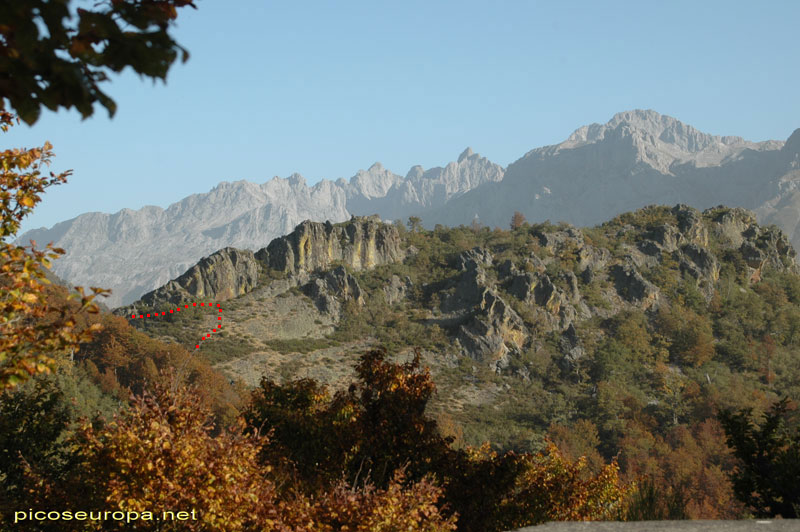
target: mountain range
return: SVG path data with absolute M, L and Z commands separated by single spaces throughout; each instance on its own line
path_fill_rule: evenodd
M 112 215 L 93 211 L 48 228 L 27 231 L 16 242 L 52 242 L 68 252 L 53 264 L 55 273 L 72 284 L 108 287 L 115 292 L 104 302 L 113 308 L 127 304 L 185 272 L 201 258 L 228 246 L 256 251 L 305 220 L 341 222 L 355 215 L 377 214 L 384 220 L 403 220 L 410 216 L 421 216 L 424 226 L 469 224 L 477 218 L 482 225 L 506 227 L 514 210 L 523 213 L 530 222 L 564 221 L 581 226 L 597 224 L 620 213 L 651 204 L 686 204 L 702 210 L 720 204 L 754 210 L 760 223 L 779 225 L 797 248 L 800 241 L 800 128 L 785 141 L 751 142 L 738 137 L 708 135 L 675 119 L 650 110 L 635 110 L 616 114 L 609 122 L 581 127 L 561 144 L 533 149 L 505 169 L 467 148 L 454 162 L 427 170 L 415 165 L 403 178 L 376 163 L 347 180 L 323 180 L 310 187 L 299 174 L 258 184 L 246 181 L 223 182 L 205 194 L 194 194 L 165 208 L 150 206 L 137 210 L 124 209 Z

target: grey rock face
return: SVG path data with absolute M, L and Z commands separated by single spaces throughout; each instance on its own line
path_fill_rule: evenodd
M 508 366 L 508 356 L 512 353 L 519 352 L 530 334 L 519 315 L 493 290 L 487 290 L 484 294 L 480 306 L 480 311 L 474 315 L 472 319 L 460 327 L 457 337 L 458 341 L 463 347 L 465 354 L 499 371 Z
M 143 295 L 140 306 L 144 308 L 156 306 L 166 303 L 179 304 L 201 298 L 208 298 L 220 301 L 231 299 L 251 291 L 257 284 L 261 267 L 252 252 L 228 247 L 204 258 L 176 279 L 155 290 Z M 128 308 L 136 310 L 136 306 Z
M 657 303 L 659 299 L 659 291 L 657 287 L 648 281 L 640 274 L 632 263 L 618 264 L 611 267 L 610 272 L 615 283 L 615 287 L 620 296 L 628 302 L 639 304 L 646 309 L 651 307 Z
M 445 296 L 441 303 L 441 310 L 446 313 L 464 313 L 469 311 L 483 300 L 487 289 L 485 268 L 491 266 L 493 258 L 489 251 L 481 248 L 475 248 L 458 255 L 455 261 L 455 267 L 462 272 L 454 288 L 454 292 Z
M 403 281 L 397 275 L 393 275 L 387 285 L 383 289 L 386 300 L 389 305 L 393 305 L 401 301 L 407 297 L 408 292 L 412 286 L 412 281 L 407 275 Z
M 467 148 L 458 158 L 457 162 L 452 162 L 444 167 L 436 167 L 426 170 L 419 166 L 412 167 L 404 178 L 386 171 L 378 165 L 374 165 L 366 172 L 361 172 L 347 183 L 342 179 L 338 182 L 347 193 L 347 207 L 350 212 L 357 215 L 364 215 L 378 213 L 385 219 L 405 219 L 409 216 L 422 213 L 445 205 L 448 201 L 484 184 L 500 182 L 505 174 L 503 168 Z M 423 216 L 424 223 L 427 216 Z
M 685 258 L 681 257 L 681 270 L 686 271 L 696 279 L 704 278 L 716 281 L 719 277 L 720 266 L 716 258 L 705 248 L 701 247 L 691 242 L 682 248 L 682 253 Z
M 756 222 L 756 218 L 753 213 L 741 208 L 717 208 L 721 211 L 714 219 L 714 232 L 717 237 L 727 241 L 734 247 L 739 247 L 744 241 L 743 233 Z
M 339 266 L 317 277 L 302 287 L 303 292 L 307 294 L 314 302 L 320 312 L 330 315 L 335 321 L 339 319 L 341 312 L 341 303 L 352 300 L 358 305 L 362 305 L 364 301 L 361 289 L 356 279 L 346 271 L 343 266 Z
M 526 257 L 517 251 L 513 259 L 497 261 L 489 250 L 479 247 L 455 255 L 449 265 L 460 273 L 444 284 L 440 310 L 447 315 L 442 318 L 453 327 L 463 354 L 500 372 L 507 368 L 511 357 L 528 350 L 535 350 L 541 333 L 558 333 L 561 368 L 570 372 L 586 353 L 577 331 L 582 321 L 594 317 L 608 318 L 626 309 L 653 311 L 671 303 L 669 294 L 663 294 L 652 280 L 662 278 L 664 266 L 676 276 L 675 267 L 695 280 L 699 292 L 710 301 L 720 274 L 720 261 L 715 252 L 740 252 L 752 283 L 758 283 L 763 268 L 774 268 L 780 271 L 800 271 L 794 260 L 794 251 L 785 235 L 778 228 L 758 226 L 753 213 L 747 210 L 718 207 L 701 212 L 691 207 L 679 204 L 673 208 L 653 208 L 631 213 L 631 223 L 623 224 L 617 220 L 608 234 L 625 240 L 614 244 L 614 253 L 589 241 L 594 232 L 585 233 L 569 225 L 545 226 L 532 233 L 540 248 Z M 582 272 L 579 279 L 573 271 Z
M 585 355 L 585 350 L 572 322 L 564 332 L 563 332 L 559 342 L 560 349 L 563 356 L 562 365 L 569 369 L 573 368 Z
M 178 278 L 147 294 L 138 303 L 117 309 L 118 314 L 124 315 L 141 307 L 154 306 L 166 303 L 175 304 L 205 296 L 218 301 L 233 298 L 252 291 L 258 284 L 260 274 L 269 268 L 289 275 L 288 279 L 290 286 L 300 286 L 315 302 L 320 311 L 328 313 L 338 319 L 341 301 L 351 300 L 362 305 L 363 297 L 357 282 L 344 268 L 344 264 L 355 269 L 366 269 L 377 265 L 402 260 L 404 253 L 400 246 L 399 236 L 394 226 L 381 223 L 376 217 L 366 218 L 353 217 L 349 222 L 335 225 L 328 223 L 303 222 L 289 235 L 274 240 L 268 246 L 256 252 L 226 248 L 203 259 Z

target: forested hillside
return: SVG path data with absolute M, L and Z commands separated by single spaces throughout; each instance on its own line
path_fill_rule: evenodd
M 255 254 L 223 249 L 128 309 L 80 317 L 75 330 L 101 329 L 57 364 L 55 370 L 5 392 L 0 403 L 4 517 L 22 504 L 66 511 L 80 502 L 88 509 L 111 507 L 140 514 L 142 529 L 153 529 L 143 516 L 151 508 L 199 506 L 203 517 L 193 529 L 232 530 L 271 524 L 277 530 L 336 530 L 347 524 L 378 523 L 390 512 L 413 530 L 503 530 L 553 519 L 737 518 L 749 515 L 792 515 L 797 495 L 790 478 L 797 448 L 792 410 L 797 399 L 800 279 L 792 248 L 778 228 L 758 226 L 749 211 L 721 207 L 702 212 L 681 205 L 648 207 L 592 228 L 528 223 L 517 213 L 509 230 L 470 227 L 423 229 L 417 218 L 407 228 L 357 216 L 342 225 L 305 223 Z M 131 313 L 158 312 L 192 300 L 220 302 L 219 315 L 199 306 L 151 319 L 130 319 Z M 47 296 L 53 316 L 79 310 L 65 288 L 52 286 Z M 197 337 L 223 315 L 224 327 L 196 348 Z M 60 522 L 38 522 L 40 529 L 59 530 Z M 91 525 L 114 529 L 114 520 Z
M 357 218 L 340 225 L 302 224 L 295 232 L 251 256 L 260 280 L 225 303 L 226 328 L 198 351 L 228 375 L 256 386 L 262 374 L 281 383 L 306 375 L 344 390 L 360 352 L 371 346 L 385 346 L 396 360 L 407 360 L 413 347 L 420 348 L 438 389 L 426 410 L 461 447 L 489 441 L 497 452 L 541 450 L 549 439 L 571 458 L 585 457 L 595 470 L 616 458 L 627 481 L 646 479 L 656 487 L 663 515 L 711 518 L 736 517 L 743 511 L 729 479 L 735 463 L 717 414 L 723 409 L 752 409 L 756 420 L 780 397 L 798 398 L 799 278 L 792 247 L 776 227 L 760 227 L 749 211 L 720 207 L 702 212 L 680 205 L 672 208 L 654 206 L 620 216 L 595 228 L 579 229 L 567 225 L 529 224 L 516 215 L 511 231 L 474 226 L 425 231 L 415 219 L 407 229 Z M 152 309 L 193 297 L 190 285 L 213 293 L 215 284 L 232 285 L 231 279 L 207 280 L 200 264 L 190 277 L 207 281 L 162 288 L 146 298 Z M 193 342 L 189 315 L 135 321 L 136 326 L 169 341 Z M 351 250 L 359 249 L 376 260 L 368 264 Z M 328 251 L 335 240 L 339 252 Z

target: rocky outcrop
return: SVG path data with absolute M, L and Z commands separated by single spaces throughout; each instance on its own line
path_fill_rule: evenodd
M 558 344 L 563 357 L 561 360 L 562 367 L 569 370 L 575 367 L 580 360 L 584 357 L 586 353 L 576 329 L 572 322 L 562 334 Z
M 478 310 L 471 320 L 459 327 L 457 338 L 466 355 L 499 371 L 508 366 L 508 357 L 512 354 L 520 352 L 523 346 L 529 338 L 529 333 L 521 317 L 493 290 L 487 290 L 484 294 Z
M 678 249 L 680 237 L 680 232 L 674 225 L 663 224 L 649 230 L 645 236 L 645 239 L 639 243 L 639 247 L 645 254 L 656 256 L 663 252 L 672 253 Z
M 629 302 L 640 306 L 645 309 L 649 309 L 658 303 L 660 295 L 658 288 L 650 282 L 646 280 L 631 262 L 621 264 L 615 264 L 610 269 L 610 273 L 614 281 L 616 290 L 622 298 Z
M 364 302 L 362 291 L 356 279 L 345 270 L 344 266 L 339 266 L 316 277 L 301 288 L 304 293 L 310 297 L 319 311 L 332 317 L 337 322 L 340 316 L 342 302 L 352 301 L 361 306 Z
M 257 285 L 261 266 L 251 251 L 232 248 L 224 248 L 201 260 L 182 275 L 159 288 L 144 295 L 137 306 L 149 308 L 157 307 L 165 303 L 176 304 L 201 298 L 208 298 L 218 302 L 234 298 L 251 291 Z
M 604 237 L 611 245 L 609 250 L 590 243 L 582 231 L 566 225 L 538 227 L 531 233 L 538 248 L 526 256 L 496 261 L 491 251 L 480 246 L 458 254 L 450 260 L 450 266 L 458 272 L 444 287 L 440 310 L 456 322 L 456 337 L 465 355 L 483 362 L 500 371 L 514 353 L 531 348 L 536 339 L 529 336 L 528 323 L 538 332 L 558 333 L 564 369 L 572 368 L 583 356 L 584 350 L 576 331 L 581 321 L 596 316 L 607 318 L 629 307 L 649 312 L 670 303 L 671 292 L 664 294 L 656 283 L 669 277 L 680 283 L 693 282 L 708 302 L 713 296 L 721 271 L 721 252 L 727 257 L 738 254 L 752 282 L 759 282 L 763 267 L 796 271 L 794 252 L 786 237 L 776 227 L 760 227 L 750 211 L 719 207 L 701 212 L 684 204 L 670 208 L 651 206 L 609 223 Z M 584 291 L 591 292 L 592 305 L 588 305 Z
M 684 239 L 689 243 L 704 247 L 708 247 L 709 241 L 708 230 L 703 222 L 701 214 L 698 210 L 683 204 L 680 204 L 671 209 L 677 220 L 677 227 Z
M 739 208 L 729 208 L 720 206 L 707 211 L 713 223 L 712 230 L 717 239 L 722 241 L 734 248 L 739 248 L 745 240 L 744 233 L 748 228 L 756 224 L 756 218 L 753 213 L 745 209 Z
M 691 243 L 686 245 L 681 249 L 680 264 L 681 270 L 687 273 L 696 279 L 706 279 L 713 283 L 719 279 L 719 275 L 720 267 L 717 258 L 707 249 L 696 244 Z
M 406 298 L 409 291 L 413 285 L 411 279 L 407 275 L 402 281 L 398 275 L 392 275 L 392 276 L 387 285 L 383 287 L 383 290 L 386 302 L 390 305 L 398 303 Z
M 492 265 L 493 257 L 488 250 L 479 247 L 459 254 L 455 259 L 453 266 L 461 272 L 459 278 L 452 287 L 452 291 L 446 294 L 441 302 L 441 312 L 463 314 L 470 311 L 474 306 L 481 302 L 487 289 L 485 268 Z
M 343 265 L 359 270 L 401 260 L 404 255 L 396 227 L 383 223 L 376 217 L 353 217 L 350 221 L 342 224 L 303 222 L 289 235 L 274 240 L 266 247 L 255 253 L 248 250 L 225 248 L 202 260 L 178 278 L 147 294 L 134 306 L 155 306 L 165 303 L 177 303 L 199 297 L 207 297 L 219 301 L 237 297 L 253 290 L 259 282 L 259 274 L 269 269 L 290 275 L 293 286 L 303 285 L 321 309 L 338 316 L 339 305 L 327 298 L 352 299 L 361 302 L 360 290 L 354 278 L 347 273 Z M 121 315 L 127 314 L 131 307 L 124 307 L 118 310 Z M 313 286 L 308 286 L 309 274 L 321 273 L 310 281 Z
M 378 216 L 362 217 L 353 216 L 350 221 L 342 224 L 321 223 L 306 221 L 297 226 L 293 232 L 288 235 L 273 240 L 268 246 L 257 253 L 256 257 L 272 270 L 292 274 L 301 271 L 311 272 L 327 268 L 338 263 L 342 263 L 357 271 L 402 260 L 405 254 L 401 247 L 399 234 L 394 226 L 381 222 Z
M 706 210 L 703 214 L 711 220 L 710 229 L 717 239 L 719 244 L 726 249 L 738 251 L 747 267 L 751 279 L 759 279 L 763 268 L 769 268 L 800 272 L 796 259 L 796 252 L 787 235 L 776 226 L 762 226 L 757 224 L 755 213 L 744 209 L 721 206 Z M 701 252 L 708 253 L 708 249 Z

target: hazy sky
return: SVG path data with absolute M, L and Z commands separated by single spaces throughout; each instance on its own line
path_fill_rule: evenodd
M 51 225 L 89 211 L 114 212 L 124 207 L 165 206 L 188 195 L 207 191 L 220 182 L 244 179 L 257 182 L 299 171 L 311 185 L 322 178 L 348 177 L 378 161 L 403 176 L 412 165 L 441 166 L 456 158 L 466 145 L 504 167 L 533 148 L 562 141 L 578 126 L 607 120 L 618 111 L 646 107 L 670 115 L 711 134 L 742 136 L 750 140 L 785 139 L 800 125 L 800 37 L 800 2 L 675 1 L 665 2 L 410 1 L 273 2 L 264 0 L 197 0 L 198 10 L 181 11 L 176 37 L 192 54 L 188 63 L 173 67 L 166 85 L 142 80 L 127 72 L 104 86 L 118 104 L 118 113 L 111 121 L 103 108 L 83 123 L 77 113 L 45 113 L 34 127 L 20 126 L 2 137 L 2 147 L 33 146 L 50 139 L 55 148 L 54 171 L 74 169 L 69 184 L 52 188 L 22 229 Z

